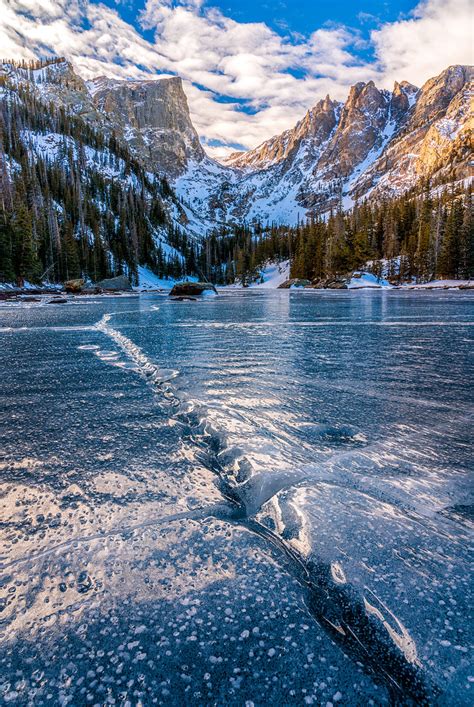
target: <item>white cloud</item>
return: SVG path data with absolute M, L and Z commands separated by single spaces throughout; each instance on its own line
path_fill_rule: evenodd
M 419 84 L 451 64 L 472 62 L 469 40 L 469 0 L 425 0 L 409 19 L 382 26 L 370 35 L 377 61 L 362 62 L 354 51 L 361 38 L 348 28 L 317 29 L 309 36 L 283 37 L 263 23 L 240 23 L 226 16 L 218 9 L 204 7 L 203 0 L 148 0 L 140 18 L 143 29 L 154 30 L 154 40 L 150 43 L 132 26 L 121 19 L 117 11 L 85 0 L 0 0 L 0 44 L 4 56 L 29 57 L 54 53 L 67 55 L 86 78 L 102 74 L 117 77 L 139 78 L 157 72 L 169 72 L 183 77 L 194 123 L 204 140 L 251 147 L 291 126 L 322 96 L 329 92 L 333 98 L 344 99 L 350 85 L 358 81 L 374 79 L 383 86 L 403 78 Z M 223 149 L 212 147 L 209 152 L 222 155 Z
M 373 32 L 371 36 L 380 65 L 380 71 L 386 83 L 406 79 L 420 86 L 429 78 L 435 76 L 452 64 L 474 64 L 473 33 L 474 25 L 473 16 L 474 12 L 471 0 L 425 0 L 418 5 L 409 19 L 385 25 Z

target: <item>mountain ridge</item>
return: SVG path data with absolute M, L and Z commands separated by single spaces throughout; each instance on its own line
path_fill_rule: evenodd
M 304 219 L 342 207 L 347 209 L 367 197 L 379 199 L 396 196 L 416 186 L 422 179 L 429 178 L 446 183 L 455 180 L 472 178 L 469 159 L 473 123 L 472 97 L 474 90 L 472 67 L 454 65 L 425 83 L 420 89 L 406 81 L 395 83 L 393 91 L 378 90 L 373 81 L 352 86 L 346 103 L 333 102 L 329 97 L 317 103 L 295 127 L 269 139 L 247 153 L 234 153 L 223 165 L 232 171 L 225 174 L 226 189 L 222 191 L 216 183 L 210 199 L 222 205 L 233 204 L 229 209 L 221 208 L 224 218 L 242 218 L 293 224 Z M 205 184 L 208 178 L 202 165 L 176 181 L 177 189 L 184 198 L 193 200 L 192 182 L 196 182 L 201 172 Z M 209 199 L 194 200 L 194 208 L 206 209 L 209 203 Z
M 380 199 L 399 195 L 426 178 L 443 182 L 471 178 L 469 155 L 473 124 L 472 97 L 474 93 L 473 67 L 453 65 L 418 88 L 407 81 L 395 82 L 393 91 L 379 90 L 373 81 L 357 83 L 351 88 L 346 102 L 333 101 L 329 96 L 318 101 L 295 126 L 244 153 L 235 153 L 222 163 L 213 160 L 205 152 L 192 122 L 181 78 L 168 76 L 130 81 L 100 77 L 86 82 L 77 74 L 70 62 L 64 60 L 38 70 L 16 69 L 5 62 L 0 70 L 14 83 L 27 82 L 42 100 L 52 100 L 109 134 L 115 134 L 148 169 L 169 178 L 182 202 L 185 218 L 199 224 L 203 234 L 218 224 L 259 221 L 291 224 L 339 208 L 348 209 L 365 198 Z

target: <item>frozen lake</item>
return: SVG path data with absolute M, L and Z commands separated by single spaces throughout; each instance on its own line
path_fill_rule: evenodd
M 199 302 L 174 302 L 159 294 L 124 297 L 78 298 L 66 305 L 0 303 L 1 392 L 0 583 L 0 698 L 15 705 L 282 704 L 473 704 L 474 683 L 469 651 L 472 584 L 470 577 L 472 530 L 473 307 L 474 295 L 464 292 L 311 292 L 233 291 Z

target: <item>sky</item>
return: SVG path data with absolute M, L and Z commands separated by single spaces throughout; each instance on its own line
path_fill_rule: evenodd
M 209 155 L 220 158 L 237 149 L 248 149 L 294 125 L 321 98 L 329 93 L 333 99 L 345 100 L 351 84 L 372 80 L 381 88 L 392 88 L 395 80 L 407 80 L 419 86 L 452 64 L 473 64 L 473 12 L 471 0 L 343 0 L 277 0 L 260 3 L 255 0 L 0 0 L 0 45 L 2 58 L 27 58 L 65 55 L 85 79 L 100 75 L 124 79 L 153 78 L 174 75 L 182 77 L 193 121 Z

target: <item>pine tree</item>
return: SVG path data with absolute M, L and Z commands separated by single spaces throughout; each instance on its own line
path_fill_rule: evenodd
M 35 282 L 40 274 L 40 265 L 37 256 L 35 246 L 33 239 L 32 218 L 27 206 L 23 201 L 18 201 L 14 206 L 13 228 L 14 244 L 15 242 L 14 257 L 15 271 L 18 283 L 22 286 L 25 280 Z
M 64 246 L 62 251 L 63 255 L 63 263 L 65 278 L 67 280 L 80 278 L 81 274 L 78 243 L 74 237 L 72 223 L 68 222 L 65 226 L 65 232 L 63 240 Z
M 460 234 L 463 223 L 463 208 L 460 201 L 457 199 L 452 202 L 447 218 L 444 237 L 439 259 L 439 272 L 443 277 L 450 278 L 457 278 L 460 270 Z
M 15 277 L 13 258 L 12 237 L 11 228 L 4 211 L 0 211 L 0 282 L 12 282 Z
M 459 276 L 462 278 L 470 278 L 474 277 L 474 221 L 472 211 L 472 195 L 469 189 L 465 196 L 465 202 L 464 215 L 459 236 Z

